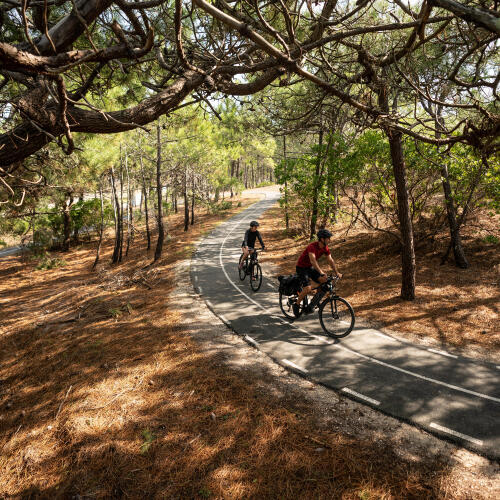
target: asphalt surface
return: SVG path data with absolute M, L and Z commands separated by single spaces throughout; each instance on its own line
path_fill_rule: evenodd
M 254 292 L 250 289 L 248 277 L 242 283 L 239 279 L 237 267 L 243 235 L 250 220 L 256 219 L 276 202 L 278 195 L 268 194 L 266 198 L 220 225 L 199 244 L 191 264 L 191 277 L 196 290 L 205 300 L 210 308 L 233 330 L 244 337 L 246 341 L 289 369 L 381 411 L 414 424 L 442 437 L 494 459 L 500 459 L 500 365 L 473 360 L 440 350 L 435 350 L 403 342 L 377 330 L 356 326 L 349 336 L 340 340 L 333 340 L 325 335 L 320 325 L 317 312 L 292 322 L 283 316 L 279 307 L 277 278 L 265 274 L 265 256 L 261 259 L 264 269 L 263 282 L 260 291 Z
M 22 249 L 20 246 L 16 246 L 14 247 L 8 247 L 2 250 L 0 250 L 0 258 L 15 254 L 20 253 Z

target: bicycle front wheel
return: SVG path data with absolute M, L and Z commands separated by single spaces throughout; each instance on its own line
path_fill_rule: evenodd
M 239 277 L 242 282 L 245 278 L 246 276 L 246 263 L 243 258 L 243 253 L 240 257 L 239 262 Z
M 320 323 L 326 334 L 334 338 L 342 338 L 347 336 L 352 330 L 354 326 L 355 320 L 354 312 L 350 304 L 344 299 L 340 297 L 333 297 L 327 299 L 320 305 L 319 314 Z
M 259 264 L 254 264 L 252 267 L 250 282 L 251 287 L 254 292 L 258 291 L 260 289 L 262 282 L 262 272 L 261 268 Z

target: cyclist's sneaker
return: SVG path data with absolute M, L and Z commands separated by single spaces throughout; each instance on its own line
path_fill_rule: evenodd
M 305 314 L 309 314 L 313 312 L 314 308 L 311 304 L 308 304 L 308 305 L 304 307 L 303 311 Z
M 295 301 L 292 305 L 292 309 L 294 314 L 294 316 L 298 318 L 300 315 L 300 306 Z

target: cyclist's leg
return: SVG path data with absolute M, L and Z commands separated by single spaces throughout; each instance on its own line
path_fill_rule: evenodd
M 310 281 L 308 269 L 296 267 L 296 272 L 300 278 L 302 283 L 302 288 L 298 295 L 296 303 L 300 305 L 305 296 L 311 291 Z
M 248 256 L 249 255 L 249 251 L 248 247 L 244 246 L 242 246 L 242 252 L 243 256 L 240 259 L 240 266 L 238 267 L 242 268 L 245 260 Z
M 302 301 L 305 297 L 307 294 L 311 292 L 311 286 L 309 285 L 307 286 L 302 287 L 302 290 L 299 292 L 296 303 L 300 305 Z

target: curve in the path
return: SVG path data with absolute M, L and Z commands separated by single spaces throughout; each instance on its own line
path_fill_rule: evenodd
M 370 328 L 356 327 L 351 335 L 340 341 L 335 341 L 325 336 L 315 313 L 291 323 L 283 317 L 278 304 L 277 280 L 267 275 L 263 258 L 264 277 L 261 289 L 258 293 L 251 292 L 247 278 L 243 283 L 239 280 L 237 267 L 242 237 L 248 223 L 276 203 L 278 195 L 268 194 L 266 198 L 220 225 L 200 243 L 192 261 L 191 276 L 198 293 L 203 296 L 210 308 L 228 325 L 248 342 L 287 368 L 395 417 L 411 422 L 427 430 L 495 459 L 500 458 L 500 366 L 469 359 L 449 352 L 412 345 Z

